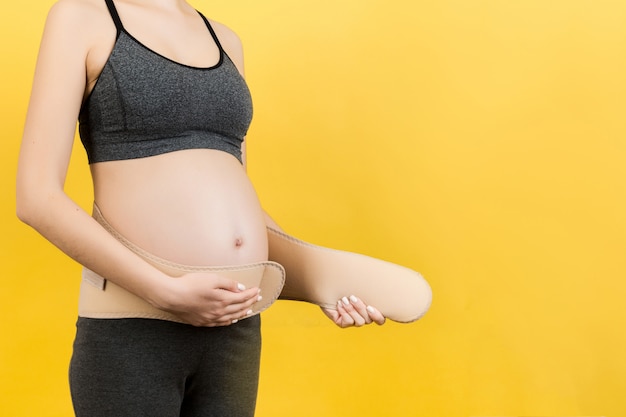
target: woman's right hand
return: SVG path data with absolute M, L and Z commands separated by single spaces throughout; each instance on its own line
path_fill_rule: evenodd
M 258 287 L 246 289 L 242 284 L 214 273 L 206 273 L 194 272 L 175 278 L 167 278 L 167 283 L 161 291 L 161 295 L 157 295 L 152 303 L 156 307 L 175 315 L 185 322 L 195 326 L 206 327 L 224 326 L 232 324 L 252 314 L 251 306 L 261 298 Z

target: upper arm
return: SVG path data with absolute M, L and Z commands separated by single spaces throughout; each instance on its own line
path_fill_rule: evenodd
M 86 83 L 86 58 L 88 51 L 85 17 L 88 12 L 85 1 L 63 0 L 54 5 L 48 14 L 37 61 L 30 100 L 25 123 L 18 168 L 18 192 L 46 185 L 62 187 L 65 177 L 70 156 L 78 117 Z

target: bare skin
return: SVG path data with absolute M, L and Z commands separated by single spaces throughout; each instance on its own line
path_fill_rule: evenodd
M 196 326 L 222 326 L 243 318 L 259 295 L 258 288 L 241 289 L 238 283 L 215 274 L 193 272 L 174 280 L 142 260 L 111 236 L 63 191 L 80 106 L 93 88 L 114 45 L 116 29 L 103 0 L 61 0 L 51 8 L 45 28 L 36 70 L 20 155 L 17 185 L 17 215 L 76 261 L 157 306 Z M 216 150 L 201 149 L 180 151 L 144 158 L 91 164 L 95 199 L 108 221 L 131 241 L 158 256 L 180 263 L 196 265 L 234 265 L 268 260 L 266 224 L 277 226 L 264 212 L 242 165 L 233 156 Z M 126 30 L 147 47 L 171 60 L 190 66 L 208 68 L 219 62 L 219 51 L 198 13 L 184 0 L 116 0 L 116 5 Z M 340 327 L 359 326 L 375 322 L 382 325 L 385 319 L 376 309 L 366 306 L 354 296 L 339 301 L 337 310 L 324 310 L 325 314 Z M 235 33 L 219 23 L 212 22 L 220 43 L 243 75 L 243 56 L 241 44 Z

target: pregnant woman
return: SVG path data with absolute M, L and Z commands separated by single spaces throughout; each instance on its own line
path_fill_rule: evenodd
M 71 391 L 76 416 L 96 417 L 253 416 L 255 407 L 260 353 L 260 309 L 280 293 L 282 266 L 268 261 L 268 226 L 278 228 L 264 212 L 246 174 L 244 137 L 252 117 L 251 97 L 243 77 L 242 47 L 237 36 L 224 25 L 207 19 L 184 0 L 61 0 L 52 7 L 44 30 L 24 132 L 18 170 L 17 215 L 55 245 L 85 267 L 70 374 Z M 88 155 L 95 196 L 94 214 L 86 213 L 63 191 L 77 120 L 82 141 Z M 340 327 L 385 322 L 384 315 L 348 292 L 332 308 L 325 306 L 324 313 Z M 184 266 L 230 266 L 228 270 Z M 252 285 L 244 281 L 251 270 L 256 279 Z

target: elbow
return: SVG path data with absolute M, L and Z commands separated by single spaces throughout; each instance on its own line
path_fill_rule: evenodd
M 19 163 L 15 186 L 15 211 L 18 219 L 29 226 L 34 227 L 41 216 L 45 215 L 45 209 L 53 198 L 50 198 L 57 194 L 59 189 L 62 191 L 61 187 L 48 178 L 52 177 L 41 172 L 31 169 L 24 169 L 36 165 L 35 163 L 23 164 L 25 163 Z
M 29 152 L 24 152 L 20 155 L 15 184 L 15 212 L 18 219 L 24 223 L 36 229 L 43 223 L 48 221 L 52 207 L 62 201 L 65 194 L 64 189 L 64 172 L 50 167 L 38 158 L 24 156 Z
M 16 192 L 15 206 L 17 218 L 24 223 L 35 228 L 40 219 L 45 215 L 42 209 L 47 205 L 46 201 L 41 197 L 45 194 L 35 187 L 18 186 Z
M 16 194 L 16 212 L 17 218 L 25 224 L 32 225 L 32 220 L 34 216 L 33 211 L 34 205 L 31 198 L 30 198 L 23 192 L 18 189 L 18 191 Z
M 30 176 L 23 172 L 22 164 L 18 164 L 17 176 L 15 186 L 15 210 L 17 218 L 22 222 L 30 225 L 31 221 L 34 202 L 33 182 L 30 178 Z
M 45 183 L 45 181 L 18 181 L 16 190 L 15 211 L 18 219 L 36 230 L 40 232 L 52 222 L 53 222 L 52 213 L 56 212 L 59 207 L 67 197 L 62 188 L 55 184 Z

